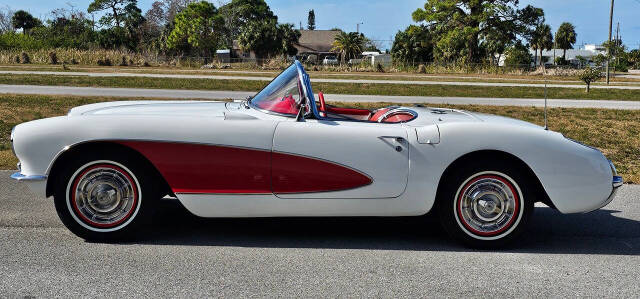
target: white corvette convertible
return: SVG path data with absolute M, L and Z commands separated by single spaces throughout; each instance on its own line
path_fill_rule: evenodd
M 11 138 L 19 169 L 11 178 L 24 182 L 40 196 L 54 198 L 56 210 L 62 221 L 72 232 L 85 239 L 116 239 L 132 236 L 150 217 L 159 199 L 166 196 L 176 197 L 192 214 L 204 217 L 368 216 L 417 216 L 435 210 L 445 229 L 454 237 L 472 246 L 498 246 L 512 240 L 523 231 L 532 214 L 534 202 L 542 202 L 564 213 L 588 212 L 608 205 L 622 181 L 613 165 L 600 151 L 533 124 L 497 116 L 447 109 L 396 106 L 375 110 L 340 108 L 325 104 L 322 94 L 315 99 L 308 76 L 297 60 L 255 96 L 242 102 L 148 101 L 100 103 L 73 108 L 66 116 L 37 120 L 15 126 Z

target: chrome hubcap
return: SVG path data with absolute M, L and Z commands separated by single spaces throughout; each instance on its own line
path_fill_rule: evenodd
M 486 236 L 499 234 L 510 226 L 517 215 L 519 209 L 518 196 L 515 192 L 511 182 L 501 177 L 489 175 L 477 177 L 473 179 L 462 189 L 458 203 L 458 214 L 465 227 L 473 233 Z
M 76 178 L 72 194 L 72 200 L 77 214 L 86 222 L 94 226 L 103 227 L 115 226 L 128 218 L 135 207 L 137 203 L 137 191 L 130 176 L 125 173 L 122 169 L 109 165 L 99 165 L 91 167 Z

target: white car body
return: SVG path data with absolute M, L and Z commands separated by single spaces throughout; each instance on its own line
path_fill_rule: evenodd
M 245 159 L 233 160 L 238 169 L 248 169 L 266 161 L 273 167 L 279 167 L 278 163 L 328 163 L 362 175 L 370 181 L 351 188 L 313 192 L 283 192 L 258 188 L 280 179 L 301 182 L 299 177 L 276 176 L 272 170 L 254 173 L 256 188 L 242 192 L 235 188 L 232 192 L 221 192 L 219 186 L 193 186 L 186 188 L 170 186 L 175 195 L 189 211 L 198 216 L 213 217 L 334 216 L 409 216 L 425 214 L 432 209 L 443 174 L 447 168 L 466 155 L 483 151 L 499 152 L 520 159 L 535 176 L 552 206 L 563 213 L 585 212 L 597 209 L 609 203 L 621 181 L 612 165 L 600 151 L 568 139 L 560 134 L 529 123 L 503 117 L 455 110 L 420 107 L 398 107 L 393 109 L 412 111 L 418 117 L 408 122 L 388 123 L 308 118 L 304 121 L 251 108 L 242 102 L 157 101 L 125 101 L 93 104 L 74 108 L 65 116 L 38 120 L 18 125 L 12 133 L 13 149 L 20 162 L 20 171 L 12 177 L 26 183 L 41 197 L 51 196 L 52 169 L 59 158 L 73 148 L 95 142 L 117 143 L 135 149 L 157 166 L 193 158 L 188 151 L 171 157 L 171 161 L 162 161 L 159 151 L 173 147 L 190 146 L 200 149 L 212 146 L 221 151 L 249 151 Z M 187 178 L 192 175 L 189 166 L 184 166 L 181 173 Z M 219 167 L 229 167 L 228 162 L 213 162 L 204 154 L 203 163 L 228 163 Z M 201 171 L 215 171 L 216 164 Z M 339 183 L 328 178 L 327 185 Z M 310 86 L 304 86 L 305 92 L 310 92 Z M 153 151 L 144 151 L 156 145 Z M 209 156 L 213 160 L 222 158 Z

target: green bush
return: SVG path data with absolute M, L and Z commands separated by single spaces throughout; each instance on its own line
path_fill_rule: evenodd
M 29 35 L 14 33 L 16 32 L 8 32 L 6 33 L 0 34 L 0 50 L 9 50 L 13 49 L 26 50 L 35 50 L 43 48 L 42 42 L 36 39 Z
M 105 59 L 99 59 L 97 60 L 97 64 L 100 66 L 111 66 L 113 65 L 112 61 L 108 58 L 103 58 Z
M 505 53 L 506 57 L 505 58 L 505 65 L 511 67 L 524 66 L 528 67 L 532 62 L 532 58 L 530 53 L 526 46 L 525 46 L 520 43 L 518 43 L 513 46 L 507 49 Z
M 565 57 L 559 56 L 561 57 L 556 57 L 555 60 L 555 64 L 558 65 L 569 65 L 569 61 L 564 58 Z
M 583 71 L 579 76 L 579 77 L 582 81 L 586 83 L 586 92 L 588 93 L 590 90 L 590 83 L 595 82 L 601 78 L 602 78 L 602 73 L 600 69 L 598 68 L 594 68 L 587 66 Z
M 21 55 L 21 62 L 24 64 L 30 64 L 31 62 L 30 56 L 25 52 L 22 52 Z
M 52 51 L 53 52 L 49 52 L 49 62 L 54 65 L 58 64 L 58 58 L 56 52 Z

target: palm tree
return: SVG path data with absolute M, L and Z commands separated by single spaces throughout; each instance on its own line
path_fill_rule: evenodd
M 364 35 L 354 32 L 346 33 L 341 31 L 335 38 L 331 51 L 339 53 L 343 62 L 348 59 L 357 57 L 362 51 L 364 44 Z
M 553 47 L 553 37 L 550 25 L 545 24 L 538 25 L 533 34 L 531 42 L 532 48 L 535 50 L 540 50 L 540 65 L 543 65 L 542 59 L 544 50 L 551 50 Z M 537 58 L 537 52 L 536 55 Z
M 573 49 L 573 44 L 575 44 L 577 35 L 575 31 L 575 27 L 571 23 L 565 22 L 560 25 L 560 26 L 555 36 L 555 42 L 557 46 L 563 50 L 563 60 L 567 59 L 566 58 L 566 49 Z

